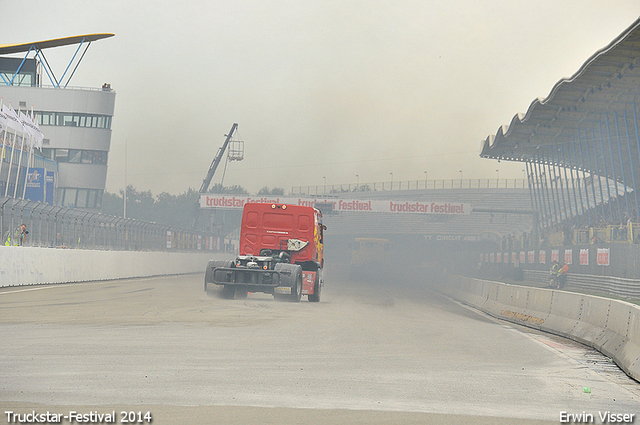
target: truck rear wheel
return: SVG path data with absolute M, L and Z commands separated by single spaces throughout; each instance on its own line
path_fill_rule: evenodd
M 208 288 L 208 283 L 213 280 L 212 279 L 213 269 L 215 266 L 215 262 L 214 260 L 210 260 L 206 266 L 204 282 L 204 291 L 206 292 Z
M 208 283 L 214 283 L 213 274 L 213 268 L 230 268 L 235 267 L 234 261 L 230 260 L 210 260 L 207 265 L 205 272 L 204 285 L 204 291 L 206 292 L 208 288 Z
M 222 289 L 221 294 L 222 298 L 227 299 L 234 299 L 236 290 L 235 286 L 231 285 L 224 285 Z
M 320 300 L 321 293 L 320 274 L 320 269 L 316 274 L 316 276 L 314 286 L 314 292 L 315 293 L 308 295 L 308 301 L 311 302 L 319 302 Z
M 274 288 L 274 299 L 282 301 L 286 301 L 299 302 L 302 294 L 302 269 L 300 265 L 283 263 L 277 263 L 274 268 L 274 271 L 280 273 L 280 282 L 278 286 L 291 288 L 289 294 L 277 293 Z
M 295 278 L 293 286 L 292 284 L 290 299 L 293 302 L 299 302 L 301 298 L 302 290 L 302 274 L 300 269 L 298 269 Z

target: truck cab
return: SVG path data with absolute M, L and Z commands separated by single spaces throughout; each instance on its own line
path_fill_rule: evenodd
M 322 223 L 322 213 L 313 207 L 272 203 L 246 203 L 243 210 L 240 239 L 239 255 L 234 261 L 214 260 L 209 262 L 205 275 L 205 291 L 208 284 L 221 286 L 224 298 L 244 298 L 248 292 L 262 292 L 272 294 L 277 299 L 287 299 L 298 302 L 302 295 L 307 295 L 310 302 L 318 302 L 323 284 L 322 271 L 324 263 L 323 252 L 323 233 L 326 228 Z

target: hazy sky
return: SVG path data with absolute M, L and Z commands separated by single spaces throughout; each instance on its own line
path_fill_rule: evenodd
M 45 1 L 23 0 L 3 3 L 0 44 L 28 42 L 88 33 L 111 32 L 116 36 L 92 44 L 70 85 L 98 87 L 108 81 L 117 93 L 106 189 L 114 193 L 125 186 L 125 142 L 127 146 L 127 182 L 138 189 L 177 194 L 191 187 L 198 189 L 220 144 L 235 121 L 239 124 L 239 136 L 245 143 L 245 161 L 228 163 L 224 185 L 240 184 L 255 193 L 260 187 L 318 185 L 348 183 L 390 181 L 411 180 L 436 179 L 466 178 L 495 178 L 499 168 L 501 178 L 523 178 L 522 165 L 478 158 L 481 142 L 519 112 L 525 112 L 535 97 L 546 97 L 557 80 L 570 76 L 596 51 L 610 42 L 640 16 L 640 3 L 636 0 L 515 0 L 263 1 L 69 0 Z M 45 52 L 53 66 L 63 70 L 75 47 L 64 47 Z M 212 182 L 221 182 L 223 163 Z

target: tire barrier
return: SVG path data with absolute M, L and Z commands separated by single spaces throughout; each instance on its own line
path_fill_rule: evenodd
M 562 336 L 579 342 L 596 349 L 612 359 L 624 372 L 635 380 L 640 381 L 640 306 L 622 301 L 552 289 L 527 287 L 450 275 L 444 277 L 446 284 L 438 287 L 439 292 L 497 318 Z

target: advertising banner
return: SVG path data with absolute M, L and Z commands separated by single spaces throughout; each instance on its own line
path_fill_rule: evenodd
M 44 202 L 45 198 L 45 172 L 44 168 L 29 168 L 28 170 L 26 183 L 25 198 L 26 199 L 36 202 Z
M 200 208 L 207 209 L 215 208 L 232 209 L 242 209 L 246 203 L 269 203 L 308 206 L 313 206 L 317 203 L 332 204 L 333 211 L 348 212 L 370 212 L 426 214 L 451 215 L 468 215 L 472 212 L 470 203 L 418 201 L 409 201 L 349 199 L 327 198 L 329 199 L 298 197 L 259 197 L 210 194 L 202 194 L 200 198 Z
M 528 263 L 531 264 L 535 263 L 535 251 L 528 251 L 527 254 Z
M 564 254 L 564 263 L 570 265 L 572 264 L 572 249 L 565 249 Z
M 598 248 L 597 251 L 597 265 L 602 266 L 609 266 L 610 264 L 610 249 L 608 248 Z
M 546 264 L 546 251 L 544 250 L 540 250 L 539 253 L 539 263 L 542 264 Z
M 559 250 L 557 249 L 553 249 L 551 252 L 551 262 L 559 262 Z
M 580 263 L 580 265 L 589 265 L 589 249 L 580 249 L 579 259 Z

